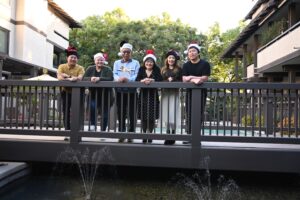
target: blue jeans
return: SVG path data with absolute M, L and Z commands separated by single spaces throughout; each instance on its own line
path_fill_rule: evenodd
M 97 105 L 97 115 L 96 112 L 96 103 L 94 99 L 91 100 L 90 109 L 90 113 L 91 125 L 97 126 L 96 125 L 96 116 L 98 116 L 98 112 L 101 116 L 101 131 L 105 131 L 108 125 L 108 117 L 109 107 L 108 105 L 104 105 L 103 108 L 103 113 L 102 110 L 102 105 L 100 104 Z

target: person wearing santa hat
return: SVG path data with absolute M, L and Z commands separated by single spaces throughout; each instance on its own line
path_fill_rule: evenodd
M 80 81 L 82 78 L 84 74 L 84 68 L 81 66 L 77 64 L 79 55 L 78 57 L 77 49 L 73 46 L 69 46 L 66 50 L 67 58 L 67 63 L 59 65 L 57 72 L 57 76 L 58 80 L 64 80 L 73 82 Z M 65 130 L 70 130 L 70 117 L 71 99 L 71 95 L 72 89 L 70 88 L 62 88 L 62 94 L 61 92 L 62 102 L 62 107 L 64 124 Z
M 187 52 L 188 57 L 189 61 L 183 64 L 182 78 L 183 82 L 189 82 L 193 83 L 197 85 L 201 84 L 208 80 L 209 75 L 210 77 L 211 69 L 210 64 L 206 61 L 200 58 L 200 46 L 196 43 L 192 43 L 188 45 Z M 186 97 L 187 127 L 186 131 L 189 135 L 191 132 L 191 90 L 187 90 Z M 204 121 L 203 119 L 203 115 L 206 102 L 207 91 L 206 89 L 202 89 L 202 99 L 201 101 L 202 103 L 200 107 L 202 115 L 202 122 Z
M 90 88 L 90 95 L 91 99 L 90 104 L 90 123 L 89 130 L 94 132 L 97 128 L 96 124 L 97 124 L 96 120 L 99 112 L 101 116 L 101 131 L 105 131 L 108 125 L 108 115 L 110 108 L 113 104 L 114 98 L 112 88 Z M 107 63 L 103 53 L 100 52 L 94 55 L 94 61 L 95 65 L 89 66 L 86 71 L 84 75 L 83 80 L 87 81 L 91 81 L 92 83 L 101 84 L 102 81 L 113 81 L 113 73 L 110 67 L 104 65 Z
M 128 132 L 135 132 L 135 113 L 132 111 L 135 111 L 136 93 L 136 88 L 116 88 L 116 96 L 117 112 L 119 125 L 118 128 L 119 132 L 125 132 L 128 126 Z M 140 65 L 138 61 L 132 58 L 132 52 L 133 46 L 125 40 L 120 43 L 120 54 L 122 58 L 114 62 L 113 70 L 114 80 L 120 83 L 132 82 L 135 81 Z M 123 142 L 125 138 L 120 138 L 118 142 Z M 127 118 L 129 123 L 127 126 L 125 123 Z M 128 142 L 132 142 L 132 140 L 128 138 Z
M 145 133 L 152 133 L 155 125 L 155 120 L 159 118 L 159 99 L 158 90 L 155 88 L 141 88 L 139 95 L 138 102 L 138 117 L 141 121 L 142 131 Z M 162 77 L 160 72 L 160 68 L 156 64 L 156 57 L 153 50 L 147 50 L 146 55 L 143 59 L 143 66 L 139 70 L 136 80 L 148 85 L 155 81 L 162 81 Z M 149 142 L 150 144 L 152 141 L 152 139 L 143 139 L 143 143 Z

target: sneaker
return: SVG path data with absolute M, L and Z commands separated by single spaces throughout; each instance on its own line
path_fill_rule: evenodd
M 127 140 L 128 143 L 132 143 L 133 140 L 131 139 L 127 139 Z
M 147 143 L 147 139 L 143 139 L 143 143 Z
M 70 138 L 66 137 L 65 136 L 64 141 L 69 141 L 69 139 Z
M 124 142 L 125 139 L 121 138 L 117 141 L 120 143 Z
M 191 142 L 189 141 L 184 141 L 181 143 L 186 144 L 191 144 Z

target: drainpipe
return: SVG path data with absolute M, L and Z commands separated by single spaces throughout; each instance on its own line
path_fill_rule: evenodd
M 288 8 L 288 24 L 289 28 L 293 26 L 297 21 L 296 12 L 296 5 L 295 3 L 291 3 Z
M 243 78 L 244 82 L 247 82 L 247 44 L 244 44 L 243 47 Z
M 235 82 L 238 82 L 239 77 L 238 68 L 239 61 L 238 58 L 239 60 L 238 56 L 238 52 L 235 52 L 235 73 L 234 71 L 235 75 Z
M 4 63 L 2 58 L 1 60 L 0 58 L 0 77 L 2 81 L 2 77 L 3 63 Z

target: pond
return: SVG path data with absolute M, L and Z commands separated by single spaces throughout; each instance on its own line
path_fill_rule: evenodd
M 97 200 L 108 199 L 106 200 L 121 199 L 127 200 L 136 199 L 143 199 L 148 200 L 157 199 L 161 200 L 174 199 L 221 200 L 235 200 L 239 199 L 244 200 L 293 200 L 300 199 L 300 178 L 298 174 L 267 173 L 249 172 L 207 171 L 209 170 L 200 171 L 176 169 L 133 167 L 125 167 L 99 166 L 95 179 L 90 196 L 86 195 L 81 175 L 80 174 L 76 165 L 67 165 L 44 163 L 35 163 L 31 165 L 32 169 L 31 175 L 21 179 L 1 189 L 0 192 L 1 200 L 87 200 L 85 199 Z

